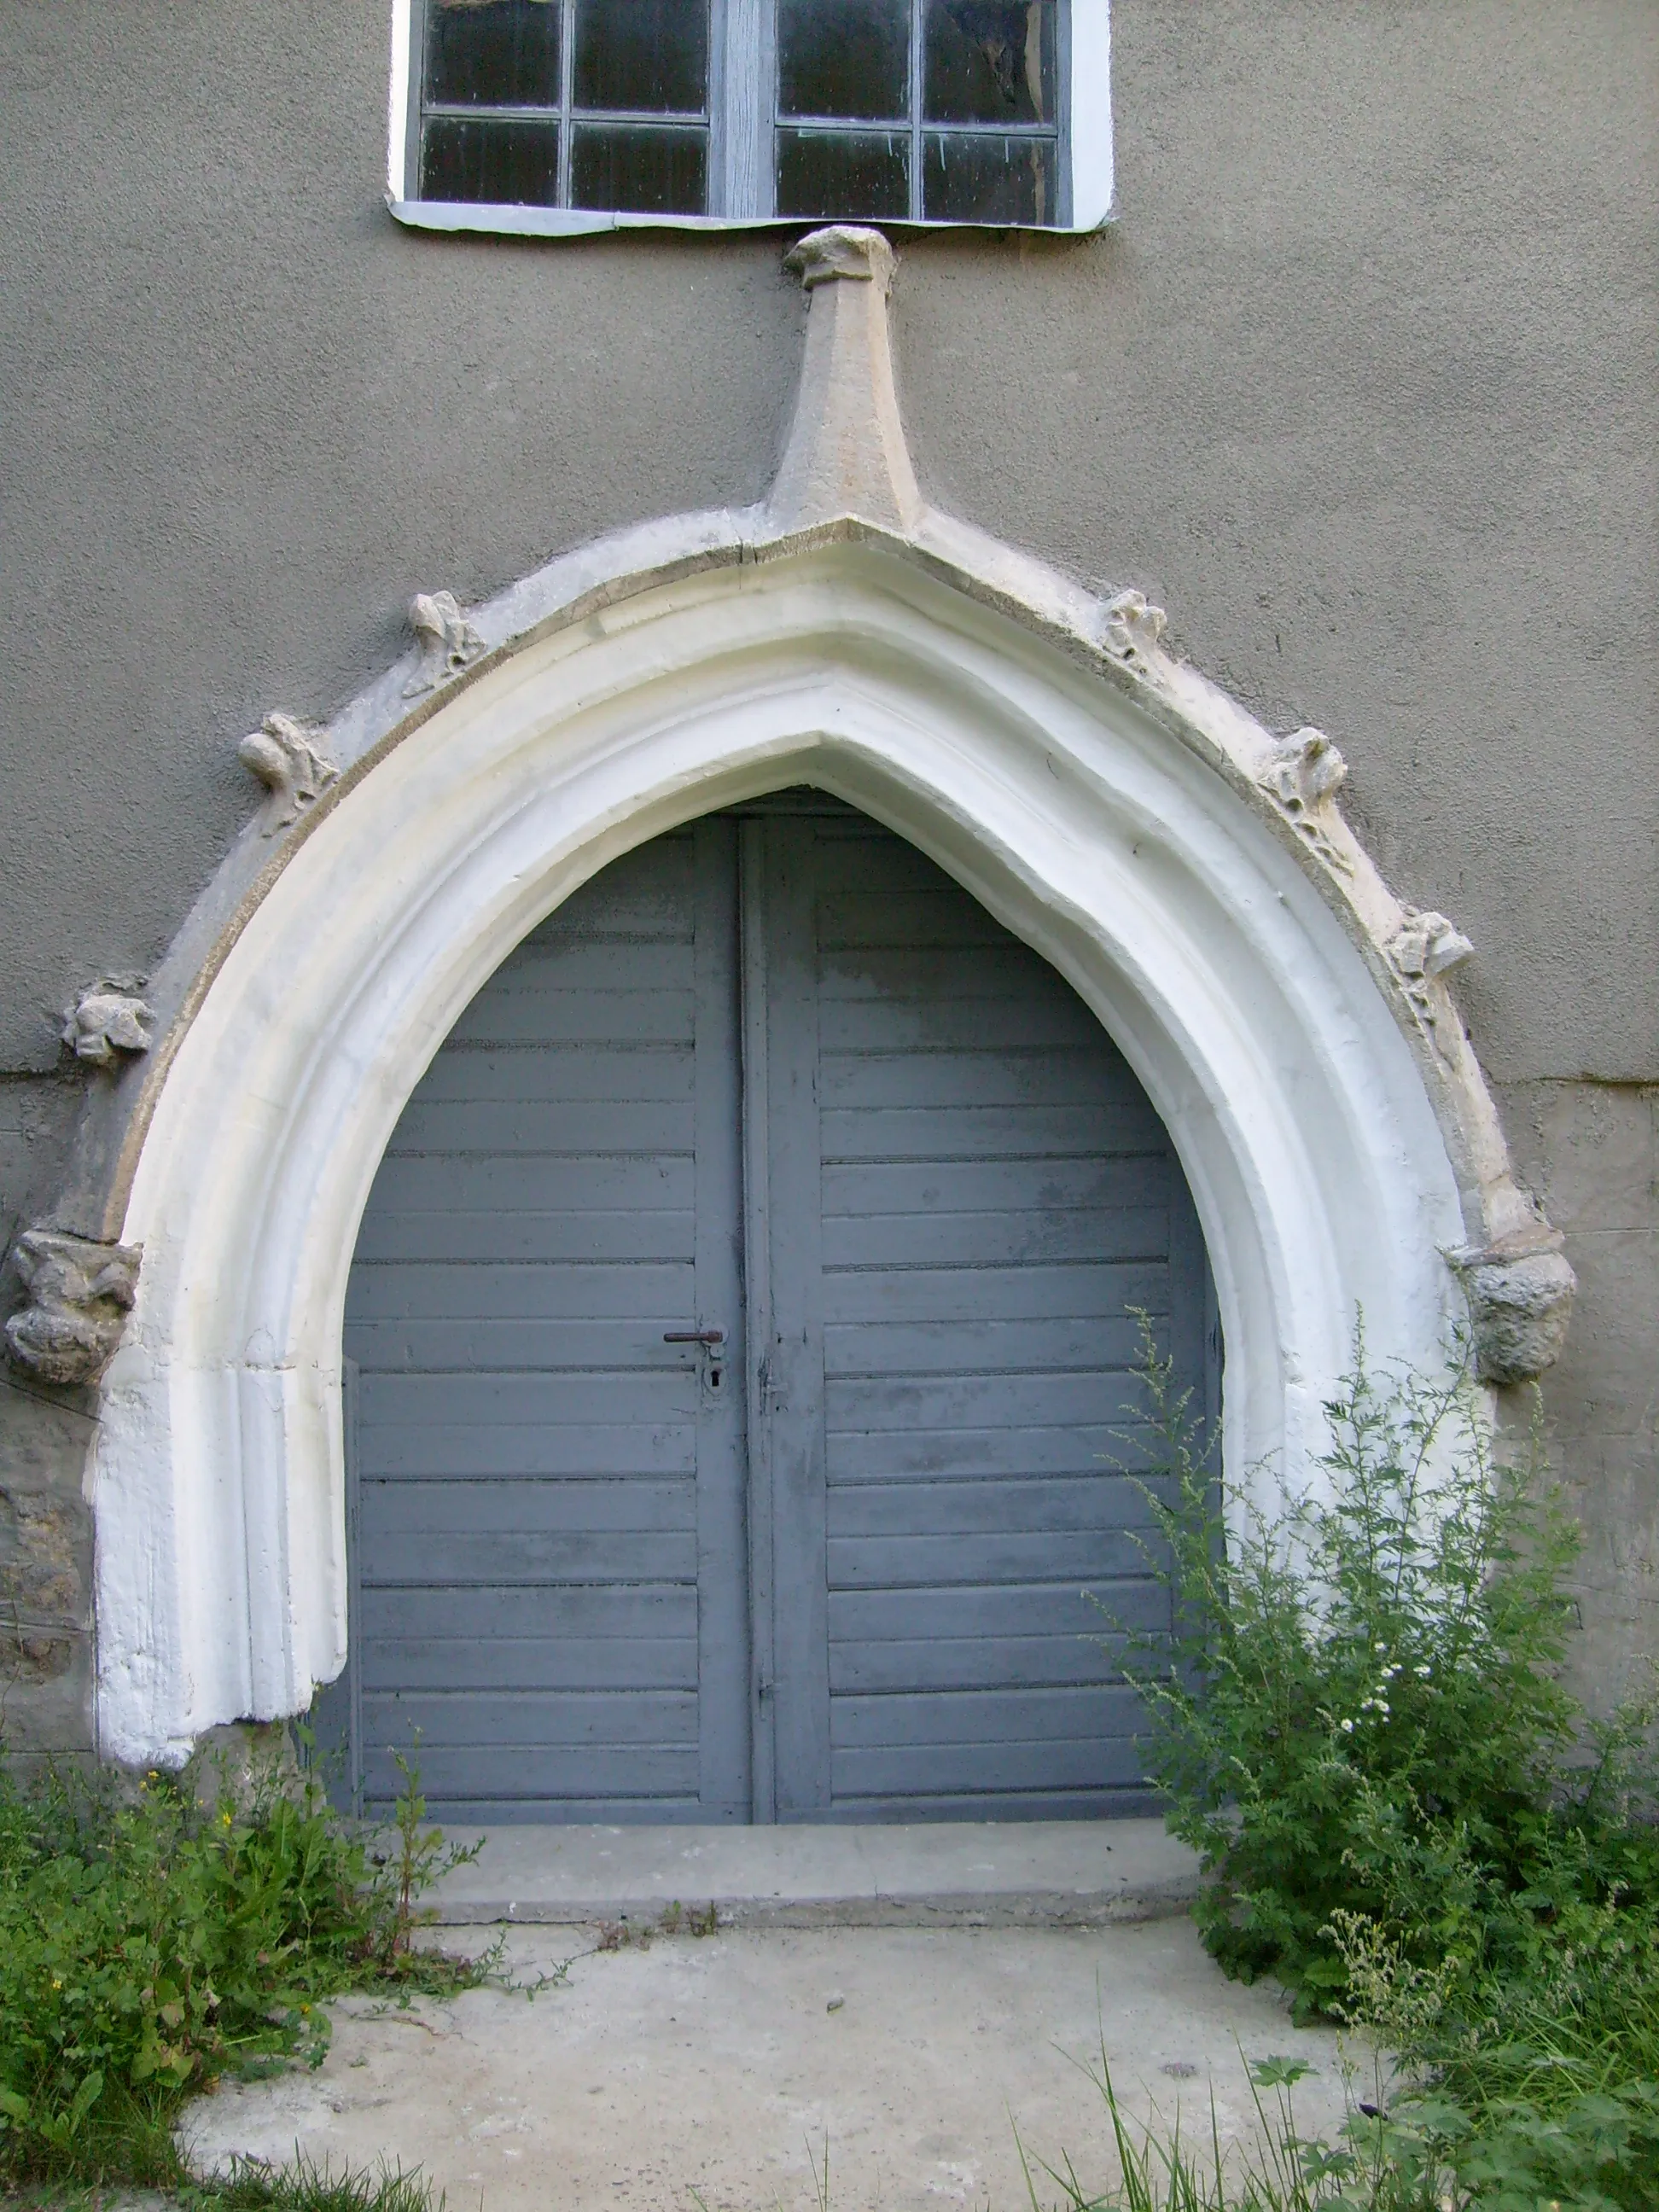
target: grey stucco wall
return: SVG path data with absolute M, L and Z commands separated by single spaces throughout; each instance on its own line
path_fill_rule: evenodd
M 1566 1229 L 1585 1289 L 1578 1331 L 1548 1401 L 1589 1524 L 1585 1650 L 1600 1675 L 1652 1628 L 1659 1510 L 1652 1393 L 1659 1271 L 1650 1084 L 1659 1077 L 1659 555 L 1655 365 L 1659 48 L 1648 0 L 1116 0 L 1121 222 L 1094 240 L 934 238 L 906 244 L 895 307 L 905 411 L 926 490 L 939 502 L 1092 579 L 1138 583 L 1170 609 L 1175 642 L 1276 725 L 1327 727 L 1351 761 L 1348 808 L 1402 895 L 1449 910 L 1478 946 L 1458 990 L 1528 1172 Z M 234 747 L 270 707 L 322 717 L 400 649 L 409 594 L 441 585 L 480 597 L 566 545 L 640 516 L 757 495 L 768 479 L 793 389 L 804 310 L 772 236 L 524 246 L 405 234 L 381 207 L 387 56 L 386 0 L 0 0 L 0 530 L 9 613 L 0 744 L 0 1226 L 47 1205 L 78 1091 L 60 1073 L 58 1011 L 82 981 L 152 965 L 256 797 Z M 64 1499 L 52 1621 L 85 1626 L 80 1413 L 12 1391 L 0 1400 L 0 1607 L 40 1589 L 42 1498 Z M 79 1657 L 54 1705 L 25 1700 L 44 1731 L 75 1734 Z

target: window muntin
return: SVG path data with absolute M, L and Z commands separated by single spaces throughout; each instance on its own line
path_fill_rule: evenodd
M 708 212 L 709 0 L 427 0 L 416 13 L 424 36 L 410 63 L 419 70 L 418 195 L 420 198 L 679 215 Z
M 394 107 L 393 212 L 423 227 L 557 233 L 639 222 L 698 223 L 835 219 L 1091 228 L 1109 213 L 1111 173 L 1108 0 L 405 0 L 393 72 L 407 88 Z
M 1058 0 L 779 0 L 774 209 L 778 216 L 1053 225 L 1059 220 Z M 884 135 L 848 127 L 869 119 L 888 124 Z

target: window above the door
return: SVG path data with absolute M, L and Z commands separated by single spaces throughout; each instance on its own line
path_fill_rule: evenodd
M 636 227 L 700 228 L 824 221 L 1085 230 L 1105 221 L 1112 201 L 1109 0 L 395 0 L 388 202 L 399 221 L 426 228 L 554 235 Z

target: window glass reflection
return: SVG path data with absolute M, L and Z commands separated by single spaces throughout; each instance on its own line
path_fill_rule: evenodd
M 1063 215 L 1060 0 L 775 0 L 775 81 L 753 82 L 764 64 L 754 38 L 721 64 L 748 76 L 747 88 L 713 82 L 712 0 L 411 0 L 422 31 L 417 190 L 430 198 L 569 206 L 667 216 L 708 213 L 711 157 L 723 117 L 738 148 L 724 188 L 743 204 L 717 203 L 727 215 L 1056 226 Z M 773 197 L 750 182 L 745 132 L 772 114 Z
M 635 125 L 601 125 L 577 123 L 573 128 L 571 198 L 574 206 L 621 211 L 659 214 L 702 214 L 707 205 L 707 134 L 699 131 L 670 130 Z
M 777 135 L 777 212 L 783 216 L 903 220 L 908 216 L 910 143 L 908 134 L 780 131 Z
M 574 46 L 574 100 L 578 108 L 700 114 L 705 111 L 708 90 L 708 16 L 707 0 L 577 0 Z
M 981 122 L 995 125 L 1052 121 L 1054 114 L 1055 51 L 1055 0 L 927 0 L 924 38 L 925 120 L 945 122 Z
M 778 112 L 780 115 L 902 120 L 908 113 L 911 0 L 778 0 Z
M 423 132 L 421 190 L 427 199 L 552 206 L 557 203 L 559 143 L 557 122 L 442 117 L 428 119 Z
M 1009 137 L 953 133 L 928 135 L 924 143 L 923 183 L 924 214 L 928 220 L 1026 225 L 1054 224 L 1057 220 L 1054 143 L 1051 139 L 1021 137 Z
M 557 106 L 560 95 L 560 28 L 562 12 L 558 0 L 428 0 L 425 61 L 425 98 L 433 104 Z

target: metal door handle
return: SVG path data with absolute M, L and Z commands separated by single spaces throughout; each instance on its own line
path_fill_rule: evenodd
M 726 1333 L 720 1329 L 688 1329 L 665 1332 L 663 1340 L 666 1344 L 695 1344 L 712 1348 L 722 1346 L 726 1340 Z

